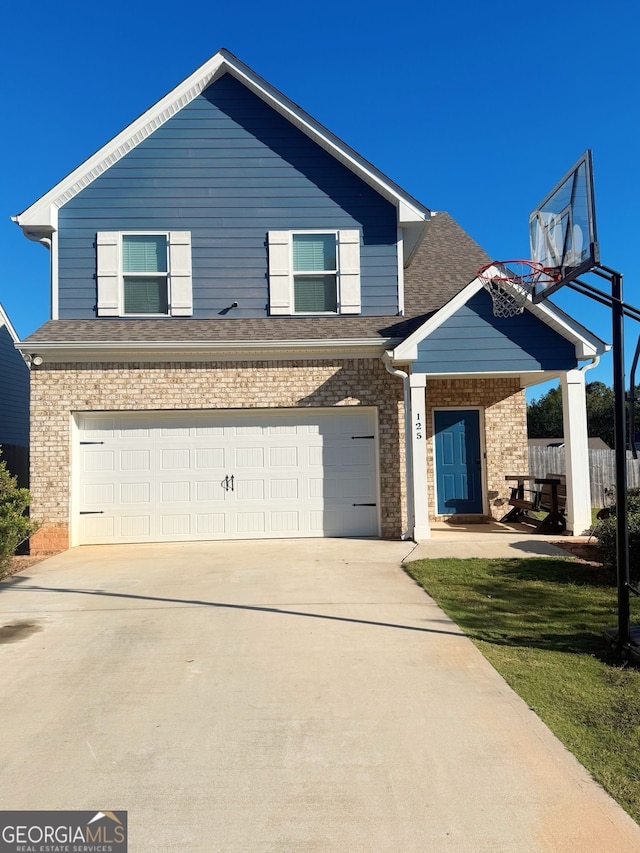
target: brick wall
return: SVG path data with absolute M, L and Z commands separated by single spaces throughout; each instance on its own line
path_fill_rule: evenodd
M 379 359 L 346 359 L 327 361 L 301 361 L 217 363 L 106 363 L 86 365 L 62 364 L 45 365 L 31 372 L 31 514 L 42 526 L 31 542 L 32 553 L 55 553 L 69 546 L 70 457 L 72 413 L 76 411 L 107 410 L 128 411 L 132 410 L 321 407 L 356 405 L 378 406 L 382 536 L 398 539 L 407 526 L 404 442 L 403 390 L 401 381 L 389 374 Z
M 486 488 L 485 501 L 488 511 L 494 517 L 499 518 L 507 512 L 501 501 L 510 494 L 505 482 L 505 475 L 528 473 L 528 462 L 525 394 L 516 379 L 434 379 L 427 383 L 427 455 L 430 517 L 440 518 L 435 512 L 433 441 L 433 408 L 456 407 L 480 408 L 481 430 L 484 425 L 486 457 L 484 461 L 486 476 Z

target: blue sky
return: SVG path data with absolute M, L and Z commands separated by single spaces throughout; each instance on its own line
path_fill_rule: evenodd
M 503 0 L 389 4 L 377 0 L 289 5 L 258 2 L 167 4 L 134 0 L 122 7 L 71 1 L 56 3 L 9 4 L 3 13 L 4 44 L 0 57 L 4 94 L 0 195 L 0 299 L 22 338 L 49 317 L 48 252 L 40 245 L 27 241 L 10 217 L 28 206 L 220 48 L 227 48 L 431 209 L 448 211 L 493 258 L 528 257 L 528 213 L 587 147 L 593 149 L 598 228 L 602 262 L 624 273 L 626 300 L 640 305 L 639 174 L 637 170 L 640 98 L 639 6 L 629 3 L 609 4 L 587 0 L 532 5 Z M 566 311 L 606 340 L 611 340 L 609 310 L 565 289 L 554 298 Z M 611 358 L 607 355 L 587 379 L 611 383 Z M 640 326 L 630 322 L 626 335 L 629 364 Z

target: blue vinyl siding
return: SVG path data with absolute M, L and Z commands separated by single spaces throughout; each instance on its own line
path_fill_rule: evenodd
M 498 318 L 493 315 L 491 297 L 482 290 L 436 330 L 418 345 L 418 358 L 413 371 L 434 374 L 439 373 L 554 370 L 564 370 L 576 367 L 577 362 L 574 345 L 565 339 L 528 311 L 511 319 Z
M 15 445 L 27 447 L 29 443 L 29 371 L 21 355 L 15 348 L 13 338 L 4 324 L 0 324 L 0 374 L 2 403 L 0 407 L 0 444 Z
M 227 73 L 59 210 L 59 309 L 61 318 L 87 318 L 95 316 L 96 284 L 95 234 L 102 230 L 188 230 L 192 239 L 194 317 L 215 317 L 233 301 L 240 303 L 233 316 L 258 317 L 267 315 L 268 291 L 266 234 L 271 230 L 360 228 L 363 238 L 361 249 L 362 314 L 389 315 L 397 314 L 397 223 L 396 208 Z

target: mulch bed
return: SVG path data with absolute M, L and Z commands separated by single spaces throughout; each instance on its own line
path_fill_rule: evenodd
M 556 541 L 553 544 L 566 552 L 580 562 L 586 564 L 599 567 L 603 565 L 603 556 L 596 539 L 593 539 L 589 542 L 585 539 L 576 538 Z
M 5 579 L 13 575 L 17 574 L 46 559 L 46 556 L 38 556 L 23 555 L 12 557 L 7 568 L 0 574 L 0 579 Z

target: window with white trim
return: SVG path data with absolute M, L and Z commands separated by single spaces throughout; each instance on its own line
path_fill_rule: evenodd
M 155 314 L 167 314 L 169 304 L 167 239 L 165 235 L 122 234 L 123 307 L 124 315 Z
M 191 241 L 189 232 L 97 232 L 97 262 L 98 316 L 192 316 L 192 305 Z
M 268 234 L 269 257 L 270 311 L 271 315 L 314 314 L 352 314 L 361 312 L 360 287 L 360 231 L 353 229 L 328 231 L 273 231 Z
M 293 233 L 292 240 L 293 300 L 295 313 L 337 313 L 337 279 L 338 275 L 337 262 L 337 245 L 336 234 L 313 234 Z

